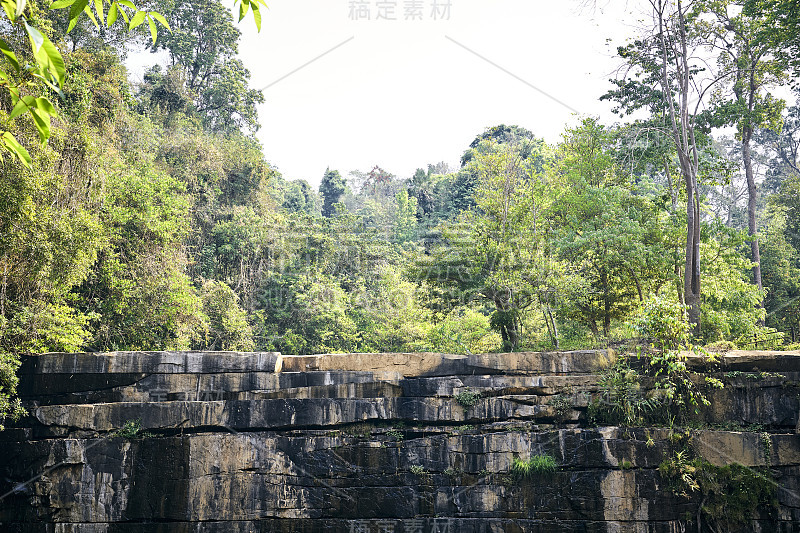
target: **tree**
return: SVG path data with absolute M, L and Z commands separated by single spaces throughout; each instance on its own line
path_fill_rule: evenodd
M 252 329 L 247 320 L 247 315 L 239 305 L 237 296 L 227 284 L 208 280 L 203 283 L 202 290 L 202 296 L 203 312 L 208 316 L 209 322 L 208 339 L 201 343 L 201 347 L 210 350 L 232 350 L 247 351 L 253 349 Z
M 734 16 L 730 15 L 733 9 L 742 6 L 743 2 L 722 0 L 699 3 L 698 10 L 715 15 L 716 21 L 710 23 L 700 18 L 696 23 L 700 32 L 708 34 L 711 43 L 719 53 L 718 60 L 722 74 L 730 79 L 731 98 L 718 98 L 712 111 L 716 125 L 734 124 L 737 128 L 737 136 L 741 144 L 741 155 L 746 177 L 748 196 L 748 230 L 753 266 L 753 283 L 762 291 L 761 257 L 757 232 L 757 192 L 751 150 L 751 143 L 755 130 L 765 127 L 775 129 L 779 128 L 784 102 L 764 93 L 765 89 L 785 80 L 784 70 L 785 64 L 772 58 L 773 46 L 758 39 L 764 22 L 741 13 Z
M 127 81 L 118 82 L 122 69 L 102 43 L 72 56 L 77 60 L 68 65 L 53 42 L 87 18 L 99 29 L 101 25 L 112 28 L 122 20 L 129 31 L 147 22 L 152 40 L 166 20 L 156 12 L 137 9 L 129 0 L 58 0 L 49 4 L 50 10 L 68 11 L 67 20 L 55 25 L 39 2 L 3 0 L 0 46 L 0 105 L 3 111 L 0 121 L 0 199 L 0 271 L 0 427 L 4 419 L 21 415 L 20 401 L 13 399 L 20 354 L 47 351 L 76 351 L 91 345 L 101 316 L 95 311 L 100 304 L 89 289 L 104 275 L 123 291 L 138 283 L 145 290 L 130 300 L 150 321 L 144 329 L 150 340 L 166 331 L 165 339 L 191 333 L 184 327 L 199 317 L 193 290 L 181 268 L 182 248 L 169 241 L 167 249 L 147 238 L 169 231 L 169 223 L 159 229 L 143 223 L 145 240 L 151 247 L 135 249 L 141 241 L 128 243 L 137 252 L 128 256 L 129 261 L 104 261 L 100 258 L 114 254 L 112 240 L 141 221 L 164 222 L 147 218 L 163 207 L 168 212 L 176 198 L 159 198 L 160 206 L 147 205 L 152 211 L 136 209 L 148 202 L 136 203 L 136 194 L 147 194 L 146 190 L 107 202 L 106 190 L 115 188 L 108 176 L 122 175 L 115 128 L 96 129 L 124 116 Z M 264 0 L 240 0 L 240 16 L 257 9 Z M 63 112 L 63 120 L 53 123 L 51 118 Z M 132 268 L 124 272 L 113 267 L 124 264 Z M 75 38 L 73 48 L 85 41 Z M 28 115 L 32 121 L 19 120 Z M 166 272 L 159 268 L 169 264 Z
M 321 182 L 319 191 L 323 198 L 322 215 L 325 217 L 331 217 L 335 211 L 334 204 L 338 203 L 345 192 L 346 188 L 346 182 L 341 176 L 338 171 L 328 168 L 325 173 Z
M 608 96 L 620 102 L 620 107 L 630 112 L 635 109 L 648 108 L 660 117 L 675 148 L 686 193 L 686 232 L 684 278 L 684 301 L 689 310 L 689 319 L 696 335 L 700 334 L 701 291 L 700 240 L 701 217 L 698 178 L 701 166 L 702 136 L 699 130 L 701 111 L 711 90 L 727 73 L 720 77 L 705 72 L 702 50 L 704 45 L 691 26 L 694 3 L 680 0 L 649 0 L 652 11 L 652 26 L 633 44 L 619 48 L 619 53 L 630 68 L 623 79 L 614 81 L 618 88 Z
M 647 196 L 645 187 L 639 188 L 629 181 L 618 165 L 612 147 L 614 135 L 593 119 L 585 119 L 580 126 L 566 130 L 557 154 L 556 162 L 549 171 L 547 180 L 557 191 L 547 216 L 554 223 L 553 239 L 560 258 L 574 273 L 574 285 L 563 306 L 569 316 L 587 325 L 595 337 L 600 336 L 599 321 L 604 337 L 610 336 L 612 321 L 624 318 L 636 305 L 661 286 L 669 276 L 669 253 L 664 246 L 659 210 Z
M 398 243 L 404 243 L 413 240 L 415 237 L 417 222 L 416 218 L 417 206 L 417 201 L 415 197 L 409 195 L 408 190 L 404 189 L 396 194 L 397 210 L 395 226 L 395 238 Z
M 478 178 L 473 197 L 476 210 L 462 212 L 456 223 L 442 224 L 440 241 L 416 263 L 417 275 L 428 287 L 434 301 L 448 311 L 477 300 L 489 303 L 494 308 L 489 322 L 501 336 L 504 349 L 513 350 L 519 348 L 521 313 L 537 300 L 537 291 L 546 292 L 547 259 L 541 240 L 547 225 L 543 215 L 543 185 L 533 170 L 533 156 L 515 143 L 499 144 L 488 138 L 476 145 L 475 155 L 468 164 L 472 166 Z
M 211 131 L 229 131 L 240 128 L 255 132 L 258 128 L 256 104 L 263 102 L 263 96 L 259 91 L 247 89 L 250 73 L 235 56 L 238 51 L 238 40 L 241 33 L 233 23 L 230 11 L 217 0 L 193 0 L 185 1 L 165 0 L 158 4 L 170 24 L 171 32 L 160 34 L 152 46 L 153 52 L 162 49 L 169 51 L 173 65 L 181 70 L 187 91 L 193 96 L 196 110 Z
M 66 70 L 63 58 L 46 33 L 38 28 L 45 21 L 37 3 L 24 0 L 5 0 L 3 4 L 3 16 L 13 26 L 24 28 L 31 48 L 15 49 L 7 39 L 0 39 L 0 52 L 11 69 L 7 70 L 5 63 L 0 69 L 0 87 L 4 87 L 8 93 L 12 108 L 9 115 L 10 124 L 3 125 L 0 134 L 0 149 L 10 153 L 24 165 L 30 166 L 31 158 L 26 148 L 17 140 L 11 125 L 16 118 L 24 114 L 30 114 L 41 142 L 46 142 L 50 135 L 50 120 L 57 112 L 51 101 L 44 93 L 51 91 L 60 96 L 62 86 L 66 76 Z M 99 31 L 101 23 L 110 28 L 121 18 L 130 31 L 147 21 L 153 43 L 158 37 L 157 23 L 169 29 L 166 19 L 159 12 L 140 10 L 129 0 L 96 0 L 90 8 L 88 0 L 57 0 L 49 5 L 50 10 L 69 8 L 67 34 L 78 24 L 85 13 Z M 234 0 L 234 6 L 239 5 L 239 22 L 252 10 L 258 30 L 261 23 L 260 6 L 266 6 L 263 0 Z
M 795 76 L 800 75 L 800 5 L 794 0 L 745 0 L 744 5 L 744 13 L 754 19 L 764 21 L 759 27 L 759 42 L 768 43 L 774 50 L 794 71 Z

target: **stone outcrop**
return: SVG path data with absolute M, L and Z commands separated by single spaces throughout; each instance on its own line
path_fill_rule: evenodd
M 276 353 L 122 352 L 103 354 L 46 354 L 24 360 L 19 387 L 30 416 L 0 435 L 0 531 L 101 533 L 192 532 L 510 532 L 665 532 L 696 531 L 700 507 L 719 497 L 676 485 L 663 466 L 684 454 L 706 459 L 709 472 L 735 464 L 753 468 L 752 484 L 733 504 L 766 481 L 772 492 L 769 501 L 756 501 L 744 520 L 724 522 L 729 531 L 800 532 L 800 435 L 796 434 L 800 404 L 800 353 L 728 354 L 713 374 L 727 384 L 724 389 L 709 391 L 712 405 L 702 413 L 707 429 L 591 427 L 586 408 L 599 390 L 598 373 L 616 359 L 613 351 L 460 355 L 432 354 L 344 354 L 288 357 Z M 555 459 L 555 466 L 523 476 L 514 464 L 546 455 Z M 722 431 L 736 425 L 756 431 Z M 707 363 L 700 359 L 688 361 L 698 369 Z

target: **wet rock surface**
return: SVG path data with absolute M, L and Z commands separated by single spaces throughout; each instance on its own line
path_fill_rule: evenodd
M 293 357 L 274 353 L 122 352 L 107 354 L 47 354 L 25 360 L 19 388 L 31 415 L 0 435 L 0 531 L 19 532 L 347 532 L 664 532 L 695 531 L 701 493 L 677 490 L 658 467 L 680 452 L 703 458 L 717 468 L 736 463 L 768 474 L 775 484 L 773 503 L 759 506 L 729 531 L 800 532 L 800 435 L 796 434 L 800 404 L 800 353 L 733 356 L 716 374 L 727 387 L 709 393 L 713 403 L 703 413 L 705 429 L 591 427 L 586 412 L 591 398 L 598 393 L 598 373 L 615 359 L 612 350 L 559 353 L 488 354 L 467 356 L 435 354 L 347 354 Z M 555 459 L 556 467 L 521 476 L 514 463 L 546 455 Z M 721 431 L 722 424 L 749 427 L 750 431 Z

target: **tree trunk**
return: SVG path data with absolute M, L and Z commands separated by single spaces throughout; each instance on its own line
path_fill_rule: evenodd
M 689 172 L 685 172 L 687 191 L 687 231 L 686 256 L 684 278 L 684 301 L 688 308 L 689 321 L 693 326 L 693 334 L 698 337 L 701 333 L 700 314 L 700 230 L 699 201 L 697 197 L 696 177 Z
M 552 328 L 550 320 L 548 316 L 548 311 L 543 303 L 542 308 L 543 316 L 545 320 L 548 333 L 554 346 L 554 347 L 558 348 L 557 344 L 557 340 Z
M 753 131 L 749 126 L 743 133 L 741 146 L 743 160 L 747 182 L 748 192 L 748 233 L 751 249 L 751 258 L 753 262 L 753 282 L 761 292 L 763 289 L 760 258 L 760 252 L 757 234 L 756 209 L 757 209 L 757 191 L 754 179 L 754 174 L 752 166 L 751 149 L 750 143 Z M 762 298 L 759 302 L 759 307 L 763 309 L 764 303 Z M 763 326 L 764 322 L 763 318 L 759 318 L 759 325 Z
M 547 309 L 547 313 L 551 322 L 553 331 L 554 344 L 556 349 L 560 349 L 559 337 L 557 327 L 552 313 L 552 309 L 551 309 L 548 304 Z

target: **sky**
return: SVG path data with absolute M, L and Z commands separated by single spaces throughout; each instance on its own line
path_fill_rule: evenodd
M 251 88 L 262 89 L 266 101 L 258 107 L 261 128 L 257 133 L 267 160 L 288 179 L 305 179 L 317 187 L 327 167 L 346 175 L 353 170 L 369 171 L 376 164 L 403 179 L 411 176 L 416 168 L 445 160 L 453 169 L 472 140 L 487 128 L 501 123 L 521 125 L 549 142 L 557 143 L 565 126 L 577 121 L 576 115 L 592 115 L 612 123 L 610 104 L 599 102 L 620 62 L 613 51 L 634 32 L 630 24 L 636 19 L 628 2 L 599 0 L 589 9 L 579 0 L 267 0 L 260 34 L 249 15 L 241 24 L 240 57 L 251 73 Z

